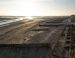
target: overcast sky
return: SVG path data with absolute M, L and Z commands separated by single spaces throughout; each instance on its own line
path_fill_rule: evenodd
M 52 16 L 56 15 L 54 16 L 64 15 L 68 15 L 75 14 L 75 0 L 0 0 L 0 15 L 19 15 L 23 16 L 21 15 L 25 16 L 23 15 L 28 16 L 44 16 L 42 15 L 46 16 L 44 15 L 48 16 L 48 15 Z

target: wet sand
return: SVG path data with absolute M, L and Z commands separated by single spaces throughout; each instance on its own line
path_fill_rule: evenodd
M 50 42 L 49 37 L 53 37 L 53 34 L 55 34 L 58 31 L 59 32 L 58 35 L 61 33 L 63 28 L 59 27 L 57 29 L 56 27 L 50 27 L 48 28 L 49 30 L 46 30 L 46 31 L 32 31 L 34 29 L 42 28 L 42 27 L 39 27 L 39 24 L 45 24 L 46 21 L 44 22 L 45 21 L 37 20 L 35 19 L 35 20 L 25 21 L 25 20 L 22 20 L 14 23 L 12 23 L 10 25 L 3 27 L 0 28 L 0 44 L 26 44 L 26 43 L 47 43 L 48 42 L 49 43 Z M 56 31 L 54 31 L 55 29 Z M 55 37 L 56 35 L 54 35 Z M 49 35 L 49 34 L 51 34 Z M 50 21 L 50 20 L 49 21 Z M 43 28 L 44 29 L 44 28 Z M 60 28 L 61 28 L 61 29 Z M 60 29 L 60 30 L 59 29 Z M 59 30 L 59 31 L 58 30 Z M 53 31 L 54 31 L 54 32 Z M 52 32 L 52 33 L 51 33 Z M 59 37 L 59 36 L 58 36 Z M 48 38 L 47 38 L 48 37 Z

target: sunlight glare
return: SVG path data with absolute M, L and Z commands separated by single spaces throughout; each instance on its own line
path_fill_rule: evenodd
M 29 0 L 27 1 L 25 0 L 24 1 L 21 1 L 21 0 L 18 1 L 15 1 L 14 5 L 12 7 L 11 10 L 9 14 L 18 15 L 18 16 L 22 16 L 23 15 L 23 16 L 33 16 L 38 14 L 38 11 L 40 11 L 37 9 L 38 6 L 37 6 L 36 1 L 29 1 Z M 15 6 L 14 6 L 15 5 Z
M 25 18 L 30 20 L 34 18 L 30 16 L 26 16 Z

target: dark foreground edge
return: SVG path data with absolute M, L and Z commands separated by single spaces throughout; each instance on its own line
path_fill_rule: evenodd
M 35 44 L 33 43 L 31 44 L 0 44 L 0 47 L 39 47 L 37 48 L 42 47 L 49 47 L 50 49 L 50 44 L 48 43 L 38 43 L 40 44 L 36 43 Z

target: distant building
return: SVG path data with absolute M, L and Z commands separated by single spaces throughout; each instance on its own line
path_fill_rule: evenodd
M 75 15 L 70 15 L 73 17 L 75 17 Z
M 71 21 L 74 22 L 75 22 L 75 15 L 71 15 Z

